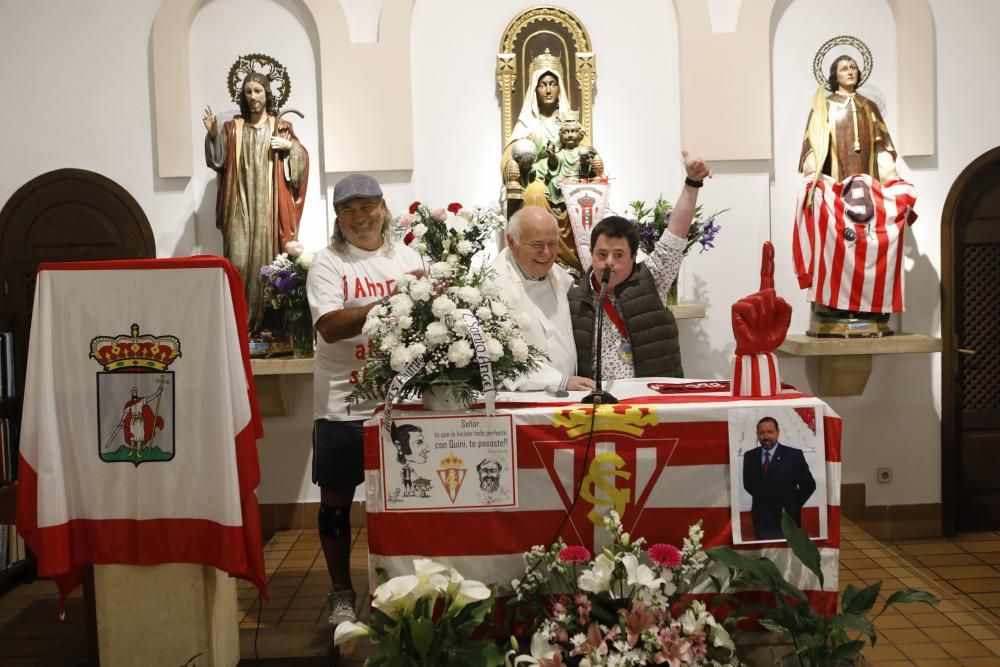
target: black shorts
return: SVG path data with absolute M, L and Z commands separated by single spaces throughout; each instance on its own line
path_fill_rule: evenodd
M 331 421 L 320 419 L 314 421 L 313 445 L 312 482 L 323 488 L 329 488 L 341 490 L 353 489 L 364 481 L 364 454 L 363 421 Z

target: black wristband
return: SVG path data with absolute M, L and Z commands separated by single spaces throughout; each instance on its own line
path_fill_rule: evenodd
M 704 180 L 696 180 L 686 176 L 685 180 L 685 184 L 694 188 L 701 188 L 704 184 Z

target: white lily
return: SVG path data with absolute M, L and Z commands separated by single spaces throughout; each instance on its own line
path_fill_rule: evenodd
M 364 624 L 346 621 L 337 625 L 334 636 L 334 645 L 337 646 L 344 642 L 349 641 L 364 636 L 370 635 L 370 628 Z
M 622 562 L 626 570 L 626 583 L 631 586 L 638 586 L 646 588 L 657 588 L 666 582 L 661 578 L 655 577 L 652 569 L 645 565 L 639 563 L 637 557 L 633 554 L 629 553 L 622 557 Z
M 578 585 L 581 590 L 597 593 L 606 592 L 609 588 L 615 564 L 613 560 L 608 558 L 605 554 L 601 554 L 594 559 L 592 568 L 583 570 L 578 579 Z
M 536 632 L 532 637 L 530 649 L 530 655 L 519 656 L 515 657 L 513 663 L 510 662 L 510 657 L 517 651 L 510 651 L 507 655 L 507 663 L 508 667 L 522 665 L 538 665 L 542 659 L 550 659 L 559 651 L 558 647 L 551 645 L 543 632 Z

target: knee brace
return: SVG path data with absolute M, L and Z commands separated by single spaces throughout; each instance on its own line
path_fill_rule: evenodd
M 321 504 L 318 514 L 318 528 L 321 536 L 333 538 L 338 538 L 343 536 L 350 535 L 350 515 L 351 505 L 347 505 L 340 507 L 330 507 Z

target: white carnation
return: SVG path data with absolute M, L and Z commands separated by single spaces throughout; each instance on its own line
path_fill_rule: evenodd
M 454 270 L 452 265 L 447 262 L 436 262 L 430 265 L 430 275 L 435 278 L 446 278 L 451 276 Z
M 489 337 L 486 342 L 487 352 L 492 362 L 496 362 L 500 360 L 504 353 L 503 345 L 496 338 Z
M 506 315 L 508 311 L 507 306 L 504 302 L 500 301 L 495 301 L 491 303 L 491 307 L 494 314 L 498 317 L 502 317 Z
M 459 261 L 459 256 L 453 253 L 446 256 L 446 262 L 453 266 L 457 265 Z
M 410 283 L 418 279 L 410 273 L 404 273 L 397 281 L 397 287 L 400 292 L 405 291 L 406 286 Z
M 452 343 L 449 348 L 448 355 L 448 360 L 453 363 L 457 368 L 465 367 L 471 360 L 473 356 L 473 351 L 468 341 L 464 339 L 461 339 Z
M 382 323 L 380 319 L 369 314 L 362 328 L 362 334 L 370 337 L 378 331 L 381 327 Z
M 390 297 L 390 305 L 393 314 L 397 316 L 404 316 L 410 314 L 414 305 L 411 297 L 406 294 L 395 294 Z
M 470 241 L 466 240 L 461 240 L 457 245 L 457 249 L 460 254 L 465 255 L 469 255 L 473 253 L 476 247 Z
M 407 348 L 403 346 L 396 346 L 391 352 L 389 364 L 393 371 L 400 372 L 412 359 L 412 352 Z
M 458 297 L 472 306 L 478 306 L 482 301 L 482 297 L 479 289 L 471 286 L 463 286 L 458 291 Z
M 390 333 L 384 336 L 380 345 L 380 351 L 391 353 L 400 343 L 399 339 L 394 333 Z
M 433 300 L 432 312 L 436 317 L 440 318 L 450 314 L 455 310 L 456 304 L 446 295 L 442 295 Z
M 427 244 L 421 241 L 413 244 L 414 250 L 420 254 L 426 253 L 427 248 Z
M 398 319 L 399 328 L 404 330 L 409 328 L 412 325 L 413 319 L 410 315 L 402 315 Z
M 475 314 L 478 320 L 482 322 L 488 321 L 493 318 L 493 313 L 490 307 L 486 306 L 481 306 L 475 310 Z
M 446 226 L 461 235 L 465 234 L 469 227 L 468 221 L 463 217 L 452 215 L 446 220 Z
M 427 349 L 425 345 L 418 342 L 411 345 L 409 349 L 411 354 L 411 360 L 418 358 L 422 356 L 426 353 Z
M 411 232 L 412 232 L 415 238 L 420 239 L 425 235 L 427 231 L 427 227 L 422 223 L 418 223 L 411 228 Z
M 494 299 L 499 298 L 500 294 L 499 288 L 493 280 L 488 280 L 482 287 L 482 292 L 485 298 L 490 299 Z
M 409 294 L 413 301 L 426 301 L 430 299 L 433 289 L 431 282 L 426 279 L 422 278 L 415 281 L 409 286 Z
M 521 337 L 515 337 L 510 340 L 509 344 L 512 356 L 514 361 L 519 363 L 527 360 L 529 351 L 527 343 Z
M 426 328 L 426 341 L 428 345 L 432 347 L 446 342 L 450 339 L 449 331 L 443 323 L 439 322 L 431 322 Z

